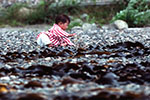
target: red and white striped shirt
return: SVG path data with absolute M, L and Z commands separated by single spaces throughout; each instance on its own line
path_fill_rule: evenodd
M 60 28 L 57 24 L 54 24 L 52 28 L 45 32 L 41 32 L 39 35 L 38 33 L 37 40 L 41 33 L 42 35 L 43 33 L 47 35 L 54 46 L 55 46 L 59 45 L 63 43 L 67 43 L 69 45 L 75 45 L 69 40 L 68 36 L 70 35 L 62 29 L 61 30 L 61 26 Z

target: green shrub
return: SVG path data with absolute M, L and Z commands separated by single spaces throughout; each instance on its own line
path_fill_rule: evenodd
M 28 7 L 26 6 L 28 5 L 20 3 L 16 3 L 11 6 L 4 9 L 1 9 L 0 11 L 2 14 L 0 17 L 0 24 L 10 24 L 14 26 L 23 25 L 23 23 L 22 25 L 19 21 L 18 23 L 18 16 L 17 12 L 18 12 L 20 8 L 24 7 Z
M 19 25 L 16 23 L 30 24 L 47 23 L 53 23 L 54 20 L 57 15 L 60 14 L 64 13 L 67 14 L 75 13 L 79 7 L 79 3 L 82 1 L 78 0 L 60 0 L 59 2 L 55 2 L 55 0 L 41 0 L 39 4 L 40 5 L 38 5 L 31 9 L 33 11 L 24 19 L 25 18 L 18 18 L 22 16 L 18 16 L 18 14 L 17 14 L 19 10 L 23 7 L 28 8 L 30 9 L 30 7 L 25 3 L 16 3 L 9 7 L 3 10 L 0 9 L 0 10 L 3 14 L 3 16 L 0 16 L 0 23 L 10 24 L 11 26 L 11 23 L 14 27 L 14 24 Z
M 18 12 L 20 8 L 25 7 L 27 7 L 27 5 L 23 3 L 16 3 L 11 6 L 5 9 L 4 12 L 3 18 L 6 19 L 10 19 L 10 20 L 18 18 L 18 16 L 17 12 Z
M 69 25 L 68 29 L 69 31 L 72 27 L 77 26 L 82 26 L 83 22 L 81 19 L 75 18 L 77 19 L 72 19 L 71 23 Z
M 130 27 L 137 26 L 145 26 L 149 24 L 150 24 L 150 0 L 130 0 L 127 7 L 123 10 L 116 14 L 116 16 L 114 16 L 112 20 L 114 21 L 115 20 L 120 19 L 126 21 L 129 25 Z
M 42 23 L 46 21 L 47 11 L 45 11 L 46 9 L 45 8 L 46 2 L 43 1 L 42 0 L 38 6 L 34 8 L 33 12 L 30 14 L 25 22 L 27 24 L 33 24 L 38 23 Z
M 59 2 L 55 2 L 51 0 L 52 1 L 48 0 L 42 0 L 39 5 L 38 5 L 36 9 L 28 18 L 26 22 L 29 23 L 34 23 L 32 24 L 40 22 L 51 23 L 53 22 L 55 17 L 59 14 L 66 13 L 64 14 L 74 13 L 76 12 L 79 6 L 80 1 L 74 0 L 62 0 Z
M 49 24 L 53 24 L 56 16 L 59 14 L 66 14 L 70 16 L 74 16 L 70 19 L 72 20 L 69 27 L 70 28 L 74 26 L 81 26 L 83 22 L 90 23 L 94 23 L 102 25 L 105 24 L 109 23 L 112 18 L 116 13 L 116 12 L 121 10 L 119 9 L 123 7 L 119 7 L 115 5 L 107 6 L 82 6 L 80 5 L 82 1 L 83 0 L 59 0 L 59 2 L 55 2 L 55 0 L 40 0 L 40 3 L 37 5 L 31 8 L 30 7 L 30 6 L 25 3 L 26 4 L 23 4 L 17 3 L 11 6 L 6 9 L 0 9 L 0 26 L 4 24 L 7 24 L 13 26 L 22 26 L 28 24 L 39 24 L 44 23 Z M 24 17 L 18 16 L 17 12 L 21 10 L 22 11 L 21 7 L 26 8 L 29 10 L 29 15 L 26 17 Z M 85 12 L 87 15 L 87 16 L 83 18 L 81 17 Z M 80 19 L 82 22 L 81 22 L 77 20 L 74 19 Z M 22 16 L 24 15 L 20 14 L 18 15 L 22 15 Z M 95 1 L 97 0 L 92 0 Z M 1 16 L 2 15 L 4 16 Z M 20 17 L 22 18 L 19 18 Z

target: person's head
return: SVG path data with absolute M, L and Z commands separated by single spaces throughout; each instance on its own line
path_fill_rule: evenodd
M 55 23 L 60 26 L 63 30 L 66 30 L 67 29 L 70 22 L 70 18 L 66 15 L 62 14 L 63 15 L 58 15 L 55 20 Z

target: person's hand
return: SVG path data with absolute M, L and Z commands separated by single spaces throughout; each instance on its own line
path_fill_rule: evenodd
M 77 33 L 73 33 L 73 34 L 70 35 L 72 36 L 77 35 L 75 34 Z
M 65 47 L 67 44 L 68 43 L 64 43 L 60 44 L 60 45 Z
M 49 45 L 48 43 L 48 47 L 52 47 L 54 45 L 50 43 Z
M 75 33 L 72 34 L 73 36 L 77 34 Z
M 69 37 L 76 35 L 76 33 L 72 33 L 74 34 L 69 34 L 68 38 Z

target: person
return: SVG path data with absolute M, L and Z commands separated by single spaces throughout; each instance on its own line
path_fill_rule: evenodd
M 67 29 L 70 22 L 70 18 L 66 15 L 62 14 L 63 15 L 59 15 L 56 17 L 54 25 L 53 24 L 52 28 L 45 32 L 40 32 L 37 37 L 37 44 L 41 46 L 45 46 L 45 45 L 50 47 L 55 46 L 63 46 L 70 45 L 75 46 L 69 39 L 68 37 L 72 37 L 72 36 L 76 35 L 76 33 L 70 34 L 65 31 Z

